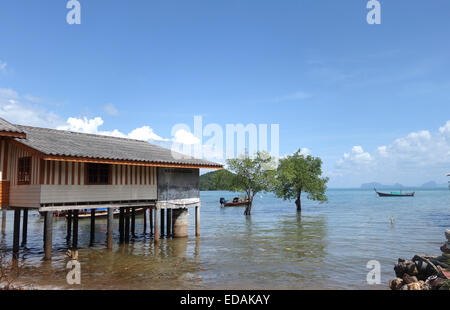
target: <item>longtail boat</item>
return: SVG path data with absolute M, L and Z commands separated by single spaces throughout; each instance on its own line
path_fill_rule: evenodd
M 380 197 L 413 197 L 415 194 L 415 192 L 405 193 L 401 192 L 403 191 L 395 192 L 385 193 L 377 191 L 378 190 L 374 189 L 375 191 L 379 196 Z
M 249 202 L 250 201 L 246 198 L 243 198 L 235 197 L 231 202 L 227 201 L 223 198 L 220 199 L 220 204 L 224 207 L 228 207 L 243 206 L 247 206 Z

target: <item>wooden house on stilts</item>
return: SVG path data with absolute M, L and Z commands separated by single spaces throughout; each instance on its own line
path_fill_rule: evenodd
M 14 210 L 13 256 L 17 256 L 20 248 L 20 234 L 22 230 L 22 243 L 26 243 L 28 215 L 29 209 L 37 210 L 45 216 L 43 233 L 45 258 L 50 260 L 52 253 L 52 229 L 54 214 L 60 212 L 67 213 L 67 238 L 71 240 L 73 248 L 77 249 L 79 211 L 89 209 L 91 221 L 91 239 L 95 236 L 95 212 L 99 209 L 107 209 L 107 247 L 112 249 L 113 239 L 113 212 L 119 210 L 119 234 L 121 242 L 127 242 L 134 231 L 134 217 L 136 208 L 143 208 L 148 211 L 150 228 L 157 243 L 161 235 L 168 234 L 174 237 L 187 237 L 187 208 L 195 207 L 196 225 L 196 235 L 199 235 L 199 168 L 222 169 L 221 165 L 208 161 L 185 156 L 144 141 L 11 124 L 4 119 L 0 119 L 0 205 L 3 209 Z

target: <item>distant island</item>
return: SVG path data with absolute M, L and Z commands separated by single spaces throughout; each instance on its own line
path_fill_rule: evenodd
M 199 178 L 200 186 L 200 191 L 208 191 L 223 190 L 227 190 L 227 182 L 233 174 L 229 171 L 225 169 L 221 169 L 223 170 L 219 170 L 210 172 L 200 175 L 200 180 Z
M 380 189 L 396 189 L 417 188 L 429 189 L 440 188 L 446 188 L 449 186 L 446 184 L 439 184 L 434 181 L 430 181 L 426 183 L 425 183 L 420 186 L 405 186 L 401 184 L 397 183 L 392 185 L 386 185 L 379 183 L 375 182 L 367 183 L 362 184 L 360 188 L 363 189 L 375 189 L 373 188 Z

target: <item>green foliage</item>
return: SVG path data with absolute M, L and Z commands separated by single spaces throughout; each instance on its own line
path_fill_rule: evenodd
M 267 152 L 257 152 L 254 158 L 251 158 L 247 156 L 240 156 L 242 157 L 227 160 L 228 169 L 235 173 L 227 190 L 236 191 L 242 191 L 246 193 L 249 203 L 244 214 L 250 215 L 254 196 L 259 192 L 266 191 L 270 191 L 271 188 L 274 181 L 275 172 L 273 169 L 275 165 L 274 160 Z
M 231 181 L 234 176 L 232 173 L 227 170 L 223 169 L 219 170 L 210 172 L 200 175 L 200 191 L 225 190 L 229 190 Z
M 278 164 L 276 181 L 274 184 L 273 190 L 277 196 L 286 200 L 297 199 L 298 201 L 297 206 L 300 211 L 300 199 L 302 192 L 308 193 L 307 199 L 316 200 L 322 202 L 326 202 L 327 198 L 325 194 L 326 188 L 326 184 L 329 179 L 321 177 L 322 173 L 322 161 L 319 157 L 306 156 L 302 155 L 300 149 L 292 155 L 280 160 Z

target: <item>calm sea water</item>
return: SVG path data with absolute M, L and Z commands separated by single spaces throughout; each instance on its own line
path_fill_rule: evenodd
M 197 239 L 194 235 L 193 213 L 189 220 L 189 239 L 163 239 L 156 248 L 147 235 L 143 235 L 143 216 L 137 219 L 137 238 L 127 246 L 118 246 L 118 220 L 115 220 L 115 246 L 112 252 L 105 250 L 106 220 L 96 220 L 96 245 L 89 247 L 90 219 L 80 220 L 79 260 L 81 264 L 81 286 L 66 285 L 66 263 L 65 220 L 54 220 L 53 245 L 54 256 L 51 262 L 43 262 L 42 236 L 43 222 L 38 213 L 31 213 L 29 221 L 29 234 L 27 247 L 21 250 L 20 261 L 22 267 L 20 282 L 36 288 L 67 289 L 298 289 L 386 289 L 389 279 L 394 277 L 393 267 L 398 257 L 411 258 L 418 253 L 440 254 L 439 247 L 444 240 L 444 230 L 450 227 L 450 190 L 417 190 L 415 198 L 380 198 L 371 190 L 346 190 L 328 190 L 329 203 L 321 204 L 304 200 L 302 215 L 297 214 L 294 203 L 275 198 L 272 194 L 260 195 L 256 198 L 251 218 L 243 216 L 243 208 L 220 208 L 218 202 L 220 197 L 232 198 L 237 194 L 226 192 L 201 192 L 201 237 Z M 381 265 L 381 285 L 369 286 L 365 280 L 369 269 L 365 266 L 369 260 L 378 260 Z M 0 236 L 0 248 L 10 250 L 12 246 L 12 212 L 8 212 L 6 234 Z M 395 220 L 393 225 L 390 219 L 392 215 Z

